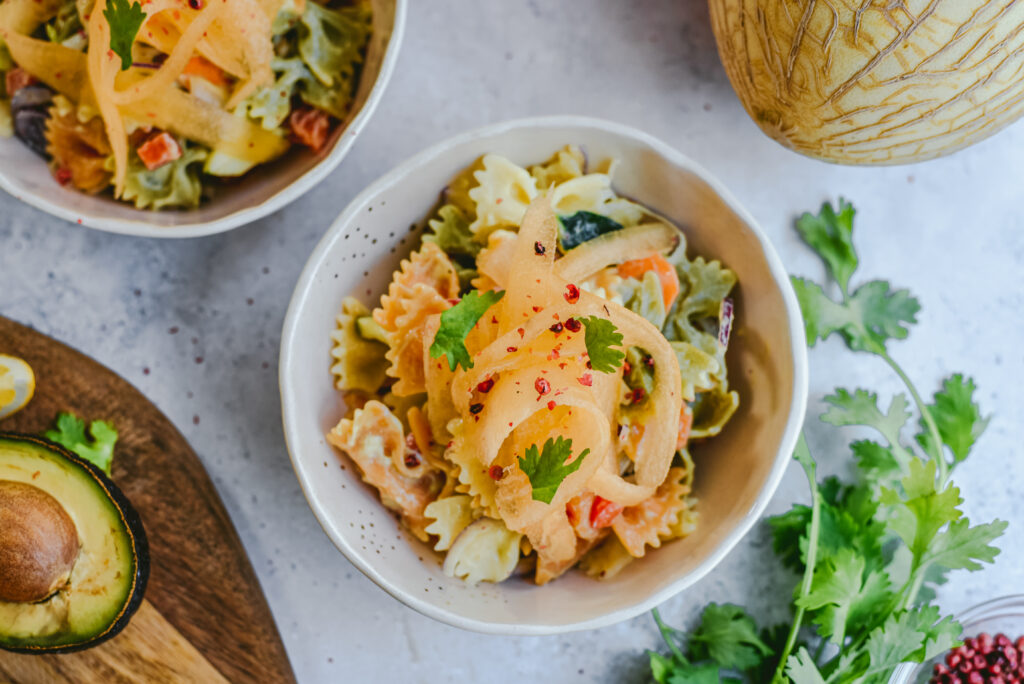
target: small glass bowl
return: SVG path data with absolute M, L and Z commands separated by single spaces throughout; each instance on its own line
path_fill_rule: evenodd
M 994 636 L 999 633 L 1004 633 L 1014 640 L 1024 633 L 1024 593 L 997 598 L 984 602 L 964 611 L 956 617 L 963 627 L 963 636 L 972 637 L 984 632 Z M 935 664 L 943 661 L 945 652 L 937 657 L 922 664 L 912 663 L 904 663 L 895 670 L 888 684 L 926 684 L 931 676 Z

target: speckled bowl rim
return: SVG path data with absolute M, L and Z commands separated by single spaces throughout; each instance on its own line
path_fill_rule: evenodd
M 0 188 L 16 199 L 37 209 L 71 223 L 110 233 L 143 237 L 170 239 L 202 237 L 225 232 L 256 221 L 286 206 L 310 190 L 334 170 L 351 149 L 360 131 L 374 112 L 393 73 L 403 39 L 407 9 L 407 0 L 395 0 L 395 17 L 391 35 L 386 46 L 379 73 L 364 103 L 326 157 L 286 186 L 257 204 L 234 212 L 213 221 L 163 226 L 153 224 L 143 218 L 137 219 L 100 218 L 72 210 L 49 200 L 40 194 L 22 194 L 8 177 L 12 172 L 0 169 Z M 149 210 L 137 210 L 144 217 Z
M 287 311 L 283 327 L 279 366 L 279 387 L 281 395 L 284 435 L 291 462 L 305 497 L 323 530 L 346 558 L 367 577 L 393 597 L 421 614 L 452 626 L 485 634 L 520 636 L 540 636 L 600 628 L 628 620 L 657 606 L 696 583 L 718 565 L 760 518 L 780 484 L 801 431 L 808 398 L 808 363 L 804 329 L 799 305 L 785 269 L 774 248 L 753 217 L 715 177 L 688 157 L 655 137 L 627 125 L 591 117 L 560 115 L 511 120 L 482 127 L 447 139 L 404 161 L 361 192 L 335 220 L 313 250 L 299 278 Z M 793 393 L 786 424 L 774 462 L 752 507 L 733 529 L 724 535 L 714 551 L 700 564 L 662 589 L 630 605 L 588 619 L 555 625 L 491 622 L 468 617 L 429 603 L 389 582 L 342 537 L 331 533 L 326 513 L 311 494 L 310 475 L 300 463 L 294 446 L 300 443 L 294 408 L 300 390 L 285 373 L 297 360 L 293 351 L 299 331 L 299 314 L 314 285 L 315 274 L 330 245 L 351 225 L 371 199 L 412 178 L 430 161 L 454 147 L 514 130 L 544 127 L 597 129 L 644 144 L 671 163 L 692 173 L 706 183 L 743 222 L 759 243 L 766 263 L 782 297 L 788 319 L 793 367 Z

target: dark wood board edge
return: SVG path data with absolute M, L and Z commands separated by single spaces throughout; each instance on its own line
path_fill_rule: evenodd
M 111 420 L 120 433 L 112 477 L 140 513 L 150 541 L 152 569 L 146 597 L 229 681 L 295 682 L 285 649 L 258 581 L 236 531 L 202 463 L 173 424 L 132 385 L 88 356 L 29 328 L 0 316 L 0 351 L 26 359 L 36 373 L 36 394 L 27 408 L 0 422 L 0 430 L 38 433 L 50 427 L 58 411 L 71 411 L 84 418 Z

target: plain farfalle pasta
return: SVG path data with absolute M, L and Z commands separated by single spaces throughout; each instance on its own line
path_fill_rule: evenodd
M 734 304 L 728 298 L 736 277 L 716 261 L 688 260 L 682 232 L 651 211 L 614 193 L 607 161 L 591 174 L 580 149 L 566 146 L 544 163 L 524 168 L 499 155 L 485 155 L 450 182 L 419 246 L 400 266 L 374 313 L 347 300 L 333 337 L 336 381 L 354 412 L 340 421 L 327 438 L 350 458 L 411 531 L 445 556 L 444 571 L 467 582 L 504 580 L 514 573 L 530 573 L 542 585 L 578 564 L 588 575 L 606 579 L 653 548 L 691 533 L 699 521 L 689 440 L 718 434 L 736 409 L 739 396 L 728 387 L 725 361 Z M 351 369 L 375 369 L 378 387 Z

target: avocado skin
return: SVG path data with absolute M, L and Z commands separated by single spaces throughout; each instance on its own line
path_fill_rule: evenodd
M 85 650 L 108 640 L 121 632 L 141 605 L 150 574 L 150 560 L 148 539 L 140 516 L 123 492 L 97 467 L 63 446 L 38 435 L 0 431 L 0 442 L 7 441 L 29 442 L 59 455 L 88 472 L 105 489 L 114 505 L 119 509 L 132 542 L 135 559 L 135 573 L 132 592 L 116 621 L 101 633 L 76 643 L 53 646 L 11 646 L 0 643 L 0 650 L 30 654 L 59 654 Z

